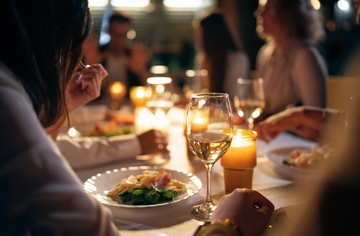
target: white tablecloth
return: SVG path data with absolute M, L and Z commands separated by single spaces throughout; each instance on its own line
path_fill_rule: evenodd
M 194 196 L 177 203 L 164 206 L 140 209 L 108 207 L 113 211 L 114 221 L 118 228 L 121 235 L 134 235 L 179 236 L 192 235 L 198 227 L 199 222 L 191 218 L 189 211 L 192 206 L 197 204 L 201 204 L 205 198 L 206 192 L 206 173 L 204 165 L 201 161 L 189 161 L 187 157 L 185 137 L 183 135 L 182 117 L 178 119 L 174 118 L 169 130 L 169 139 L 170 159 L 159 164 L 162 168 L 188 171 L 198 176 L 201 180 L 203 184 L 201 191 Z M 295 185 L 292 181 L 284 179 L 274 171 L 274 164 L 264 156 L 268 151 L 280 148 L 303 146 L 312 146 L 316 144 L 287 133 L 282 133 L 275 139 L 268 144 L 259 140 L 257 142 L 257 151 L 258 157 L 257 166 L 254 171 L 253 188 L 259 191 L 274 203 L 275 207 L 278 208 L 298 203 Z M 77 170 L 76 172 L 80 179 L 84 182 L 92 176 L 102 172 L 116 168 L 139 165 L 154 165 L 158 163 L 154 161 L 138 160 L 136 158 L 128 160 L 109 164 L 89 169 Z M 214 165 L 212 176 L 212 193 L 215 204 L 224 193 L 223 171 L 219 161 Z M 176 118 L 181 116 L 179 116 L 173 114 Z

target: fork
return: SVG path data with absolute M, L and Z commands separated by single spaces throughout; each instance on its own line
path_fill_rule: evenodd
M 80 63 L 80 68 L 85 68 L 83 69 L 87 68 L 83 62 L 81 60 Z

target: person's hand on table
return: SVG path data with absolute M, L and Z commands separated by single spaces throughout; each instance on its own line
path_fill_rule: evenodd
M 296 107 L 290 108 L 284 111 L 269 117 L 255 126 L 255 130 L 258 134 L 257 137 L 267 142 L 268 142 L 268 138 L 273 139 L 280 133 L 284 131 L 291 131 L 295 133 L 304 138 L 311 140 L 317 140 L 319 136 L 320 125 L 322 118 L 324 109 L 320 108 L 307 106 L 300 107 Z
M 95 64 L 87 67 L 73 74 L 67 86 L 66 93 L 69 105 L 69 111 L 72 111 L 81 106 L 91 101 L 100 96 L 101 81 L 109 74 L 107 72 L 101 64 Z
M 165 136 L 159 131 L 153 129 L 137 136 L 140 142 L 142 153 L 141 151 L 141 155 L 145 155 L 155 153 L 161 152 L 164 153 L 169 153 L 169 151 L 167 148 L 167 140 Z
M 211 218 L 211 221 L 214 222 L 218 220 L 223 220 L 228 219 L 236 223 L 241 230 L 244 236 L 252 236 L 259 235 L 263 230 L 267 224 L 270 217 L 274 209 L 274 206 L 269 200 L 259 193 L 250 189 L 235 189 L 231 194 L 221 197 L 220 201 Z

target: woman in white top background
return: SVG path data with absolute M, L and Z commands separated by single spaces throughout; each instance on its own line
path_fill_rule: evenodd
M 234 97 L 237 79 L 241 77 L 245 78 L 248 76 L 250 65 L 249 59 L 242 48 L 240 43 L 235 42 L 230 31 L 225 18 L 221 13 L 214 13 L 202 19 L 196 29 L 196 45 L 199 47 L 200 51 L 196 56 L 195 63 L 195 69 L 206 69 L 208 73 L 204 82 L 205 86 L 212 92 L 224 92 L 228 93 L 231 99 Z
M 316 41 L 323 39 L 325 33 L 321 24 L 319 13 L 316 11 L 308 0 L 267 0 L 265 4 L 260 3 L 259 8 L 255 13 L 258 25 L 257 30 L 260 36 L 265 38 L 267 42 L 260 50 L 258 54 L 256 67 L 257 71 L 257 77 L 264 79 L 264 88 L 266 105 L 262 119 L 270 115 L 285 110 L 288 106 L 307 105 L 326 108 L 326 92 L 327 66 L 325 61 L 316 46 Z

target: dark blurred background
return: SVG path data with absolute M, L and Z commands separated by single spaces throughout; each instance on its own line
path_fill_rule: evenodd
M 89 0 L 94 22 L 94 33 L 100 38 L 100 44 L 105 44 L 109 38 L 106 32 L 109 17 L 115 12 L 119 12 L 131 18 L 133 31 L 129 32 L 128 36 L 132 41 L 145 43 L 154 53 L 150 65 L 167 65 L 172 74 L 181 76 L 187 69 L 193 69 L 194 58 L 197 50 L 194 44 L 194 31 L 193 22 L 214 9 L 220 9 L 226 16 L 230 25 L 235 29 L 236 33 L 240 38 L 251 61 L 251 69 L 255 70 L 255 61 L 258 50 L 265 42 L 256 35 L 256 21 L 254 13 L 258 6 L 258 0 L 133 0 L 129 1 L 119 0 Z M 355 23 L 354 8 L 351 0 L 312 0 L 313 5 L 318 7 L 323 16 L 323 26 L 326 30 L 327 35 L 325 40 L 320 44 L 328 64 L 329 75 L 360 76 L 360 31 Z

